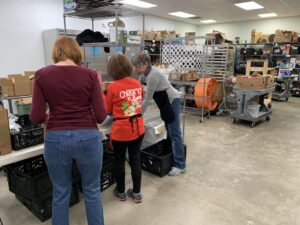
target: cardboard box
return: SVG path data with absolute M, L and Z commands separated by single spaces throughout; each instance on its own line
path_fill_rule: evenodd
M 195 39 L 196 33 L 194 32 L 185 32 L 185 44 L 190 45 L 195 44 Z
M 266 88 L 270 88 L 274 86 L 274 84 L 275 78 L 271 75 L 266 75 L 264 76 L 266 80 Z
M 24 74 L 30 81 L 29 80 L 30 84 L 30 89 L 32 95 L 33 93 L 34 81 L 34 77 L 33 79 L 29 79 L 35 76 L 36 71 L 24 71 Z
M 178 81 L 180 81 L 182 78 L 182 74 L 178 73 L 170 73 L 169 76 L 169 80 Z
M 270 36 L 269 34 L 265 34 L 261 32 L 256 32 L 256 31 L 254 28 L 251 32 L 251 43 L 268 43 L 269 41 Z
M 185 73 L 181 74 L 181 79 L 184 81 L 191 81 L 198 80 L 199 78 L 197 74 L 197 72 L 193 71 L 192 71 Z
M 228 39 L 225 34 L 219 31 L 213 30 L 213 32 L 211 33 L 206 34 L 207 38 L 208 44 L 220 44 L 222 45 L 228 43 L 234 43 Z
M 251 78 L 244 76 L 240 76 L 242 77 L 237 77 L 236 81 L 236 85 L 235 85 L 237 88 L 253 90 L 259 90 L 266 89 L 266 78 L 264 77 L 251 77 Z
M 9 124 L 8 115 L 8 111 L 5 109 L 1 107 L 0 108 L 0 155 L 3 155 L 8 154 L 12 152 L 11 142 Z
M 216 85 L 216 90 L 215 94 L 212 97 L 212 101 L 217 101 L 215 102 L 222 103 L 223 101 L 223 95 L 224 97 L 223 88 L 223 83 L 219 81 L 218 81 Z
M 291 42 L 293 37 L 294 33 L 293 31 L 286 31 L 280 30 L 276 30 L 275 35 L 274 42 Z
M 32 91 L 31 91 L 29 78 L 27 76 L 19 75 L 21 74 L 17 74 L 13 75 L 8 75 L 8 78 L 12 80 L 14 85 L 15 96 L 22 96 L 31 95 Z
M 145 31 L 145 35 L 144 39 L 147 40 L 155 40 L 155 34 L 157 34 L 153 31 L 149 32 L 150 31 Z
M 15 96 L 13 83 L 12 80 L 5 78 L 0 78 L 0 86 L 2 90 L 2 94 L 5 96 L 10 97 Z

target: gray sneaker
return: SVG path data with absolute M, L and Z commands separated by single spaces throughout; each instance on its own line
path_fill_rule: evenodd
M 133 189 L 129 188 L 131 189 L 128 189 L 127 193 L 128 197 L 131 197 L 135 203 L 141 203 L 142 201 L 142 194 L 140 193 L 137 194 L 133 192 Z
M 182 169 L 176 168 L 177 167 L 172 167 L 172 168 L 168 175 L 171 176 L 177 176 L 181 174 L 186 172 L 186 168 Z
M 117 190 L 117 186 L 114 191 L 116 196 L 117 197 L 119 201 L 126 201 L 126 193 L 125 192 L 123 193 L 119 193 Z

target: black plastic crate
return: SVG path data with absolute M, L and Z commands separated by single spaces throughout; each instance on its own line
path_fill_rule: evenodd
M 38 199 L 33 201 L 25 198 L 19 195 L 16 195 L 16 198 L 25 206 L 42 222 L 43 222 L 51 218 L 52 214 L 52 191 L 44 194 Z M 70 207 L 76 204 L 80 201 L 79 196 L 79 187 L 78 183 L 74 183 L 72 189 L 70 200 Z
M 18 117 L 18 119 L 16 123 L 18 124 L 23 128 L 32 126 L 33 124 L 30 120 L 30 119 L 29 115 L 14 115 Z
M 40 126 L 32 125 L 32 126 L 22 129 L 23 130 L 17 133 L 11 133 L 11 137 L 12 149 L 15 150 L 19 150 L 30 147 L 36 145 L 44 143 L 44 131 L 42 127 Z
M 143 150 L 141 150 L 141 160 L 142 168 L 147 171 L 158 176 L 162 177 L 166 175 L 171 169 L 174 163 L 172 148 L 171 143 L 167 140 L 163 140 L 154 145 L 151 146 Z M 186 145 L 184 145 L 185 156 L 186 158 Z
M 101 175 L 101 191 L 103 191 L 107 189 L 112 185 L 113 185 L 115 181 L 114 172 L 114 158 L 112 152 L 111 155 L 106 155 L 106 157 L 104 153 L 104 158 L 103 163 Z
M 36 199 L 43 194 L 48 191 L 52 189 L 52 185 L 48 174 L 47 169 L 43 156 L 38 156 L 33 158 L 32 158 L 15 163 L 7 166 L 7 173 L 9 188 L 10 191 L 25 198 L 30 199 Z
M 103 147 L 103 152 L 106 152 L 111 150 L 110 147 L 110 136 L 108 135 L 106 135 L 107 139 L 102 141 Z
M 48 173 L 47 168 L 43 155 L 25 160 L 6 166 L 9 188 L 10 191 L 27 199 L 33 200 L 41 198 L 44 194 L 52 190 L 52 184 Z M 73 164 L 72 175 L 72 179 L 73 183 L 78 183 L 79 179 L 79 172 L 74 162 Z

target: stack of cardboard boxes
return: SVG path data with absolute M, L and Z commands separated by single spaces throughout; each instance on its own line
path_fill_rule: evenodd
M 144 31 L 144 40 L 154 40 L 159 41 L 162 39 L 170 38 L 174 38 L 179 37 L 179 33 L 178 35 L 175 30 L 171 31 L 164 30 L 162 31 Z M 140 44 L 141 42 L 142 37 L 143 33 L 142 31 L 129 31 L 128 39 L 128 43 Z
M 12 74 L 7 76 L 9 77 L 5 78 L 0 78 L 0 86 L 2 90 L 2 94 L 7 97 L 20 96 L 27 96 L 32 94 L 33 90 L 33 79 L 28 79 L 32 76 L 34 76 L 35 72 L 33 71 L 25 71 L 25 75 L 19 74 Z

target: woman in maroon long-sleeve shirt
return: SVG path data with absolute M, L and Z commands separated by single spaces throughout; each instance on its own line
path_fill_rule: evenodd
M 102 123 L 106 116 L 106 113 L 101 96 L 100 83 L 96 72 L 90 70 L 79 66 L 82 62 L 82 54 L 79 46 L 72 38 L 64 37 L 60 37 L 56 42 L 53 49 L 52 57 L 55 64 L 38 70 L 35 76 L 35 80 L 32 107 L 30 117 L 33 122 L 46 124 L 45 145 L 45 159 L 53 186 L 52 221 L 52 225 L 69 225 L 68 215 L 69 203 L 72 186 L 72 163 L 74 159 L 81 174 L 88 222 L 89 225 L 104 225 L 102 204 L 100 197 L 100 174 L 102 166 L 102 161 L 103 149 L 100 135 L 97 129 L 97 123 Z M 47 103 L 49 107 L 49 115 L 45 113 Z

